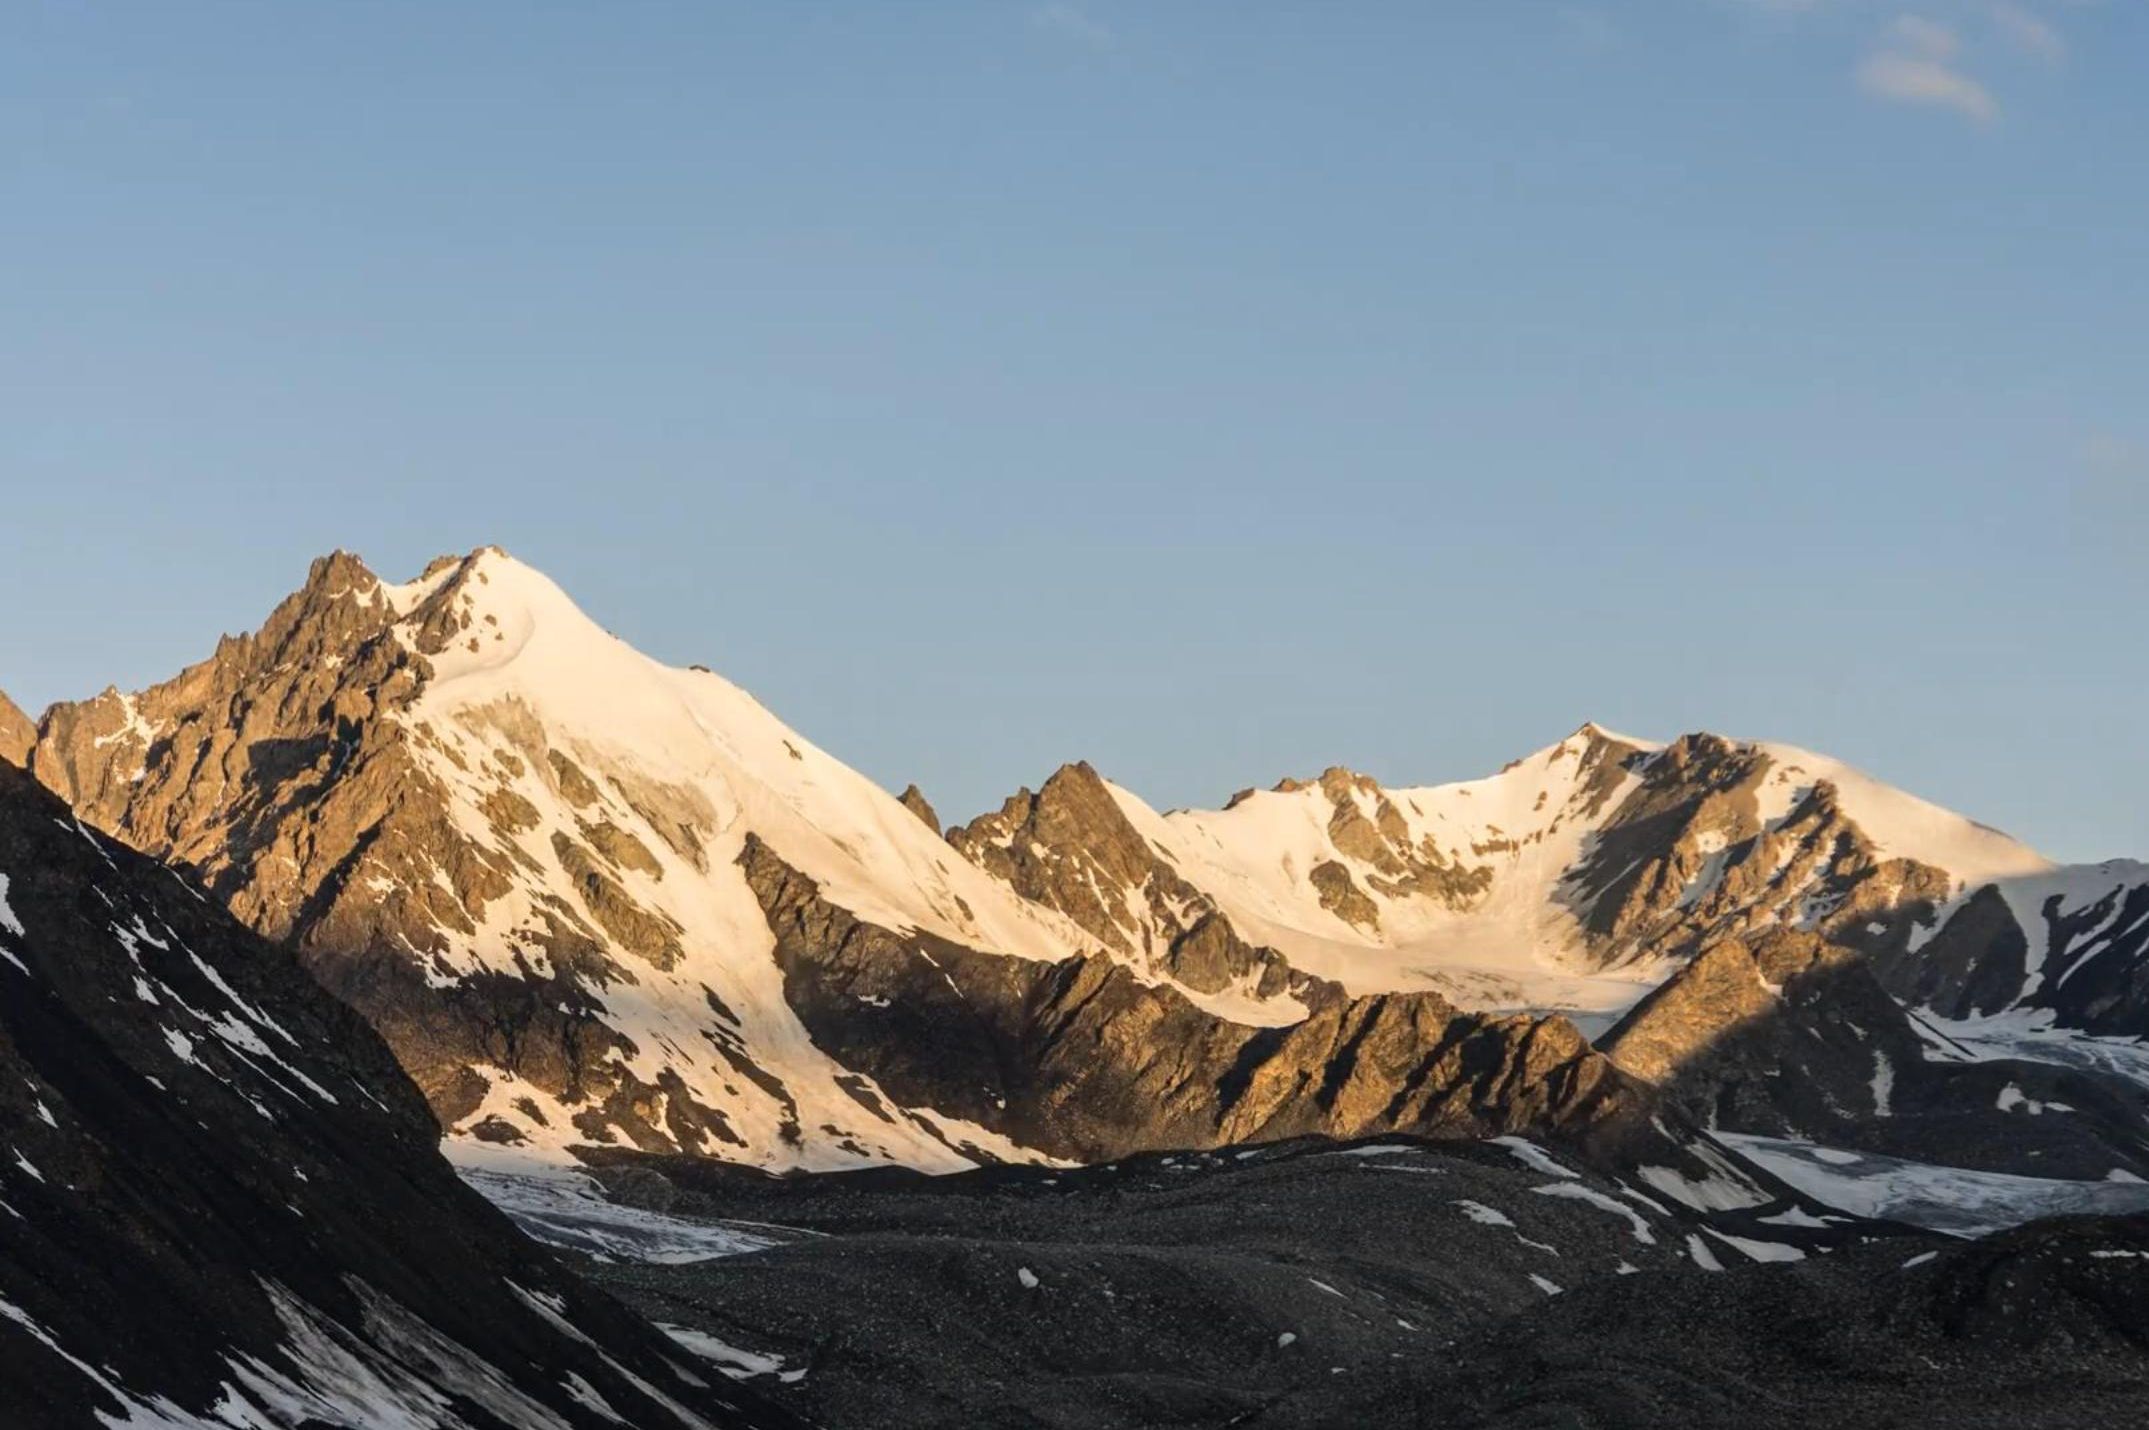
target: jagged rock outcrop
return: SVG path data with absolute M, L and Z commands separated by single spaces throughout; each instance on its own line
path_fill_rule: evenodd
M 687 966 L 687 939 L 705 960 L 742 957 L 686 923 L 723 818 L 709 792 L 554 728 L 513 683 L 473 703 L 421 708 L 422 698 L 459 674 L 474 682 L 519 663 L 551 591 L 505 593 L 535 574 L 491 550 L 435 563 L 410 586 L 389 587 L 344 552 L 323 558 L 255 635 L 224 638 L 212 658 L 147 691 L 55 708 L 32 758 L 35 774 L 92 821 L 150 853 L 192 866 L 244 922 L 294 947 L 307 968 L 378 1027 L 445 1125 L 491 1141 L 621 1140 L 650 1147 L 774 1155 L 796 1146 L 798 1094 L 759 1062 L 733 1010 L 759 1001 L 710 969 Z M 614 999 L 644 1013 L 661 982 L 670 992 L 662 1029 L 608 1009 Z M 575 640 L 603 640 L 563 601 L 543 613 Z
M 309 970 L 376 1024 L 449 1126 L 475 1112 L 488 1085 L 473 1069 L 500 1065 L 555 1100 L 600 1103 L 617 1084 L 601 1070 L 623 1041 L 591 1017 L 584 984 L 619 980 L 621 967 L 604 944 L 603 875 L 585 867 L 593 903 L 579 906 L 555 895 L 526 937 L 522 971 L 479 970 L 457 979 L 440 956 L 477 925 L 519 872 L 514 856 L 471 840 L 455 820 L 451 792 L 422 756 L 441 747 L 433 731 L 403 719 L 452 643 L 505 643 L 497 621 L 470 623 L 458 600 L 480 575 L 474 562 L 436 562 L 409 592 L 389 589 L 346 552 L 315 561 L 302 588 L 278 606 L 257 634 L 223 638 L 211 658 L 136 696 L 109 690 L 88 703 L 52 709 L 33 759 L 34 774 L 91 821 L 153 855 L 192 867 L 238 917 L 272 939 L 292 941 Z M 503 711 L 503 724 L 537 745 L 527 770 L 570 790 L 577 772 L 546 763 L 541 734 Z M 504 800 L 487 811 L 496 829 L 518 830 L 528 815 Z M 563 863 L 583 853 L 570 841 Z
M 1158 812 L 1079 765 L 950 836 L 963 851 L 1026 897 L 1051 902 L 1112 947 L 1158 964 L 1194 916 L 1224 918 L 1236 936 L 1304 973 L 1357 991 L 1434 988 L 1465 1008 L 1565 1008 L 1600 1027 L 1703 948 L 1784 928 L 1810 932 L 1869 957 L 1891 993 L 1948 1017 L 2047 1009 L 2064 1025 L 2101 1033 L 2149 1034 L 2149 867 L 2125 862 L 2058 870 L 2015 841 L 1804 750 L 1696 734 L 1653 747 L 1591 726 L 1485 780 L 1421 789 L 1390 789 L 1345 768 L 1236 795 L 1223 810 Z
M 1745 943 L 1727 940 L 1703 952 L 1641 1000 L 1597 1045 L 1624 1069 L 1658 1084 L 1707 1055 L 1718 1042 L 1779 1009 L 1781 987 L 1772 985 Z
M 942 827 L 936 811 L 916 784 L 911 782 L 898 798 L 898 802 L 916 816 L 932 831 L 939 833 Z
M 0 1183 L 0 1423 L 27 1430 L 88 1425 L 520 1427 L 544 1430 L 631 1424 L 656 1430 L 795 1423 L 700 1371 L 653 1329 L 565 1271 L 458 1180 L 435 1148 L 437 1129 L 418 1093 L 365 1022 L 172 871 L 88 830 L 14 764 L 0 763 L 0 1139 L 7 1147 Z
M 1774 776 L 1780 761 L 1767 751 L 1706 735 L 1691 735 L 1674 742 L 1646 763 L 1639 785 L 1600 828 L 1587 860 L 1573 872 L 1568 894 L 1582 913 L 1593 959 L 1610 966 L 1640 958 L 1684 958 L 1707 941 L 1777 926 L 1834 930 L 1888 915 L 1904 925 L 1946 897 L 1951 883 L 1944 871 L 1908 860 L 1887 860 L 1843 809 L 1837 788 L 1825 778 L 1801 787 L 1773 810 L 1763 801 L 1784 782 Z
M 1097 771 L 1085 761 L 1063 766 L 1034 794 L 1023 788 L 996 812 L 949 831 L 953 846 L 1025 898 L 1057 910 L 1112 949 L 1201 993 L 1233 992 L 1255 1001 L 1295 998 L 1312 1007 L 1332 1003 L 1341 993 L 1333 984 L 1301 975 L 1274 949 L 1248 944 L 1208 895 L 1188 882 L 1134 827 Z
M 20 765 L 25 764 L 37 738 L 37 726 L 4 692 L 0 690 L 0 760 Z

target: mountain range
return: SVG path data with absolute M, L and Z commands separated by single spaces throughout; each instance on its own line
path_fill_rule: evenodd
M 285 1200 L 338 1229 L 341 1291 L 267 1247 L 242 1286 L 196 1291 L 251 1328 L 245 1357 L 326 1335 L 384 1376 L 413 1315 L 547 1407 L 565 1391 L 516 1379 L 563 1298 L 590 1298 L 568 1330 L 633 1373 L 576 1370 L 562 1422 L 663 1386 L 681 1416 L 783 1416 L 763 1403 L 699 1404 L 644 1325 L 587 1282 L 641 1305 L 658 1273 L 585 1260 L 591 1223 L 704 1198 L 705 1220 L 782 1222 L 744 1168 L 793 1179 L 969 1173 L 996 1198 L 1035 1196 L 1042 1178 L 1169 1155 L 1235 1197 L 1228 1157 L 1311 1139 L 1510 1140 L 1639 1224 L 1688 1271 L 1784 1262 L 1915 1228 L 1969 1235 L 2061 1210 L 2119 1219 L 2149 1206 L 2149 865 L 2057 865 L 2009 836 L 1798 747 L 1697 733 L 1658 743 L 1588 725 L 1480 780 L 1396 788 L 1341 767 L 1240 792 L 1220 810 L 1159 810 L 1081 761 L 948 828 L 921 790 L 887 793 L 710 670 L 663 667 L 606 632 L 539 571 L 487 547 L 390 584 L 345 552 L 322 558 L 262 625 L 160 684 L 24 714 L 0 695 L 0 802 L 27 842 L 0 848 L 39 957 L 17 963 L 44 987 L 61 946 L 129 1016 L 82 1004 L 35 1015 L 135 1069 L 109 1074 L 108 1130 L 177 1123 L 137 1086 L 151 1062 L 218 1106 L 217 1143 L 323 1137 L 377 1146 L 328 1171 L 346 1203 L 316 1212 L 282 1172 L 194 1194 L 231 1225 Z M 388 1264 L 435 1253 L 340 1234 L 353 1212 L 446 1180 L 426 1236 L 519 1268 L 452 1278 L 520 1289 L 519 1311 L 387 1301 Z M 207 1406 L 217 1354 L 207 1342 L 168 1347 L 171 1370 L 83 1373 L 132 1407 L 138 1383 Z M 88 1334 L 57 1308 L 48 1264 L 0 1280 L 13 1322 L 54 1355 Z M 175 974 L 176 948 L 225 947 L 274 992 L 220 999 L 223 973 Z M 431 1150 L 434 1132 L 463 1175 L 574 1264 L 522 1246 Z M 764 1381 L 806 1414 L 862 1413 L 834 1370 L 823 1400 Z M 28 1160 L 62 1165 L 21 1097 Z M 466 1328 L 538 1318 L 510 1351 Z M 306 1365 L 255 1375 L 294 1405 Z M 243 1375 L 258 1423 L 296 1423 Z M 278 1037 L 268 1006 L 310 1020 L 304 1038 Z M 10 1205 L 48 1185 L 0 1172 Z M 674 1303 L 714 1270 L 667 1273 Z M 787 1234 L 755 1266 L 805 1257 Z M 1332 1196 L 1329 1181 L 1293 1179 L 1288 1196 Z M 980 1405 L 937 1397 L 954 1424 Z M 308 1066 L 316 1048 L 360 1071 Z

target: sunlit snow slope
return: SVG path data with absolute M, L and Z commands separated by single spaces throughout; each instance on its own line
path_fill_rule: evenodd
M 1791 746 L 1690 736 L 1665 746 L 1588 726 L 1482 780 L 1394 789 L 1344 769 L 1239 795 L 1226 809 L 1158 812 L 1129 789 L 1107 784 L 1117 810 L 1161 863 L 1131 872 L 1124 851 L 1098 856 L 1097 818 L 1072 818 L 1069 772 L 958 834 L 958 844 L 1017 884 L 1163 961 L 1203 913 L 1220 912 L 1246 943 L 1277 950 L 1296 968 L 1359 993 L 1434 987 L 1467 1008 L 1564 1010 L 1594 1029 L 1632 1003 L 1709 938 L 1786 926 L 1868 938 L 1905 908 L 1942 905 L 1990 882 L 2047 877 L 2051 863 L 2008 836 L 1896 790 L 1836 761 Z M 1124 884 L 1089 901 L 1083 886 L 1117 878 Z
M 817 1051 L 785 1001 L 768 922 L 735 861 L 748 834 L 757 835 L 856 917 L 897 931 L 916 930 L 1017 957 L 1060 959 L 1086 946 L 1077 929 L 995 885 L 885 792 L 786 727 L 744 691 L 710 672 L 663 667 L 598 628 L 543 574 L 490 550 L 431 584 L 385 590 L 399 611 L 448 614 L 464 635 L 432 659 L 433 677 L 401 718 L 425 736 L 426 766 L 454 795 L 448 808 L 461 834 L 476 847 L 505 850 L 516 867 L 508 890 L 485 902 L 475 933 L 446 935 L 433 963 L 442 979 L 527 964 L 546 973 L 548 912 L 583 905 L 576 854 L 560 855 L 564 837 L 596 854 L 620 914 L 604 933 L 623 976 L 601 983 L 594 1015 L 633 1044 L 620 1065 L 652 1089 L 680 1079 L 680 1092 L 715 1107 L 743 1145 L 708 1149 L 771 1163 L 828 1166 L 885 1158 L 923 1165 L 958 1165 L 951 1141 L 1012 1158 L 1023 1153 L 980 1129 L 914 1111 L 894 1125 L 867 1114 L 854 1087 L 863 1082 Z M 460 1125 L 505 1124 L 531 1143 L 586 1141 L 567 1106 L 497 1073 L 482 1107 Z M 524 801 L 506 821 L 494 817 L 508 800 Z M 542 1123 L 518 1107 L 526 1099 L 541 1109 Z
M 1254 942 L 1276 947 L 1302 970 L 1339 981 L 1353 993 L 1433 986 L 1468 1006 L 1614 1011 L 1632 1002 L 1662 975 L 1654 967 L 1602 973 L 1583 967 L 1578 913 L 1558 893 L 1603 814 L 1639 778 L 1609 758 L 1614 738 L 1586 729 L 1485 779 L 1438 786 L 1384 790 L 1368 780 L 1335 778 L 1250 793 L 1225 810 L 1158 813 L 1125 788 L 1112 790 L 1129 819 Z M 1346 869 L 1366 903 L 1323 897 L 1312 872 L 1326 866 Z

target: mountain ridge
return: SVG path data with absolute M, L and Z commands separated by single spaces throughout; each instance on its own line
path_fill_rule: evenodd
M 312 973 L 379 1026 L 454 1137 L 563 1157 L 571 1144 L 613 1142 L 797 1167 L 884 1160 L 938 1168 L 1040 1156 L 987 1126 L 1028 1114 L 939 1079 L 911 1107 L 827 1052 L 800 1019 L 807 959 L 778 960 L 772 913 L 742 866 L 769 845 L 907 989 L 922 983 L 967 996 L 930 950 L 971 950 L 975 994 L 1096 951 L 1074 922 L 1011 892 L 961 856 L 912 809 L 833 760 L 717 675 L 659 667 L 600 630 L 543 576 L 488 547 L 394 586 L 345 553 L 322 558 L 256 634 L 221 640 L 214 655 L 163 684 L 47 712 L 31 768 L 93 821 L 159 855 L 189 862 L 246 922 L 291 945 Z M 1140 969 L 1126 996 L 1203 1030 L 1235 1028 L 1215 994 Z M 1005 1005 L 1009 1035 L 1034 1050 L 1058 1038 L 1023 995 Z M 1121 1124 L 1089 1148 L 1148 1146 L 1151 1110 L 1126 1102 Z M 857 993 L 848 1024 L 894 1021 L 887 994 Z M 1527 1019 L 1493 1041 L 1528 1037 Z M 1129 1070 L 1150 1054 L 1126 1044 Z
M 1046 1155 L 1003 1129 L 1051 1121 L 968 1083 L 911 1079 L 909 1106 L 866 1069 L 907 1067 L 898 1001 L 946 997 L 1003 1048 L 1049 1058 L 1032 992 L 1050 969 L 1102 958 L 1154 1015 L 1277 1054 L 1293 1029 L 1370 998 L 1437 993 L 1448 1015 L 1483 1025 L 1566 1014 L 1597 1034 L 1712 944 L 1781 927 L 1816 933 L 1868 959 L 1891 993 L 1934 1010 L 2109 1033 L 2149 1027 L 2149 989 L 2128 864 L 2099 890 L 2015 841 L 1800 748 L 1696 734 L 1658 745 L 1591 724 L 1479 781 L 1394 789 L 1342 768 L 1237 796 L 1223 809 L 1159 812 L 1079 761 L 985 815 L 946 830 L 915 785 L 897 797 L 839 763 L 717 674 L 660 666 L 602 630 L 549 580 L 496 548 L 482 548 L 390 585 L 347 552 L 322 557 L 265 622 L 165 683 L 47 710 L 26 753 L 33 772 L 95 824 L 200 872 L 219 897 L 380 1026 L 454 1138 L 558 1156 L 589 1141 L 807 1167 L 887 1160 L 937 1168 Z M 1132 1122 L 1108 1138 L 1068 1141 L 1055 1156 L 1147 1145 Z M 2057 901 L 2009 902 L 1993 879 L 2027 890 L 2057 880 Z M 797 921 L 794 881 L 825 914 Z

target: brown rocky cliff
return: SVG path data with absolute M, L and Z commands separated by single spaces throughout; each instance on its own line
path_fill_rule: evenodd
M 1133 826 L 1101 776 L 1085 761 L 1062 766 L 1036 794 L 1022 789 L 997 811 L 947 832 L 951 845 L 1027 899 L 1057 909 L 1110 948 L 1198 992 L 1215 992 L 1251 982 L 1254 996 L 1265 998 L 1290 993 L 1313 1007 L 1341 996 L 1340 987 L 1295 971 L 1278 951 L 1246 943 L 1208 895 L 1183 878 Z
M 937 835 L 943 831 L 936 812 L 921 790 L 914 782 L 906 786 L 899 798 L 900 803 Z
M 4 692 L 0 690 L 0 759 L 19 765 L 27 765 L 30 752 L 37 739 L 37 726 Z
M 1591 959 L 1606 967 L 1650 957 L 1688 958 L 1710 944 L 1788 926 L 1861 948 L 1908 939 L 1912 922 L 1945 896 L 1950 881 L 1943 872 L 1903 859 L 1886 859 L 1844 811 L 1838 790 L 1824 779 L 1803 790 L 1788 812 L 1772 822 L 1763 820 L 1761 794 L 1775 767 L 1767 751 L 1699 733 L 1681 738 L 1647 761 L 1642 784 L 1613 810 L 1562 894 L 1581 915 Z
M 1733 940 L 1712 946 L 1648 995 L 1599 1040 L 1598 1047 L 1626 1071 L 1653 1082 L 1664 1081 L 1738 1028 L 1779 1008 L 1779 989 L 1770 988 L 1746 944 Z
M 1117 893 L 1144 885 L 1157 859 L 1126 818 L 1100 776 L 1086 761 L 1061 766 L 1034 796 L 1025 788 L 1007 801 L 1001 810 L 950 831 L 950 840 L 962 853 L 1004 880 L 1023 896 L 1059 909 L 1087 931 L 1124 953 L 1135 947 L 1117 907 Z

